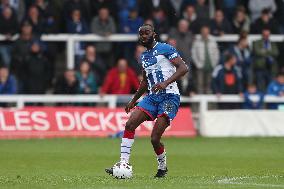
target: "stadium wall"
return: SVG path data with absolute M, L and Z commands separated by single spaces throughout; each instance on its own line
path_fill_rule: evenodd
M 241 110 L 233 110 L 227 111 L 216 110 L 203 113 L 204 118 L 204 122 L 201 126 L 200 131 L 202 136 L 211 137 L 249 137 L 253 136 L 282 137 L 284 136 L 284 112 L 277 110 Z

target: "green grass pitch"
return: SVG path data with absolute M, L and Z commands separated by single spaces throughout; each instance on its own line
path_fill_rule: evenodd
M 163 140 L 167 148 L 169 175 L 164 179 L 152 179 L 157 167 L 155 157 L 150 142 L 149 138 L 137 138 L 133 147 L 131 161 L 134 171 L 134 177 L 129 180 L 118 180 L 106 175 L 103 168 L 113 165 L 119 158 L 119 153 L 120 139 L 53 139 L 31 140 L 4 140 L 0 141 L 0 189 L 9 188 L 58 188 L 79 189 L 83 188 L 90 189 L 100 188 L 107 189 L 124 188 L 139 189 L 137 188 L 146 189 L 151 188 L 155 189 L 212 188 L 224 189 L 231 188 L 284 188 L 284 138 L 197 138 L 185 138 L 181 139 L 173 138 L 167 138 Z

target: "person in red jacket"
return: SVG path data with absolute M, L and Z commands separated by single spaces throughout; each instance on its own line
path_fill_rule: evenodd
M 139 83 L 138 78 L 134 70 L 129 67 L 128 68 L 128 63 L 126 59 L 122 58 L 118 60 L 117 65 L 117 66 L 113 68 L 108 72 L 103 85 L 100 91 L 101 95 L 106 94 L 131 94 L 132 92 L 137 90 L 139 86 Z

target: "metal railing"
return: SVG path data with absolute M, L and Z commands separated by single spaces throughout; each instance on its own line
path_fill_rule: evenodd
M 84 35 L 80 34 L 50 34 L 46 35 L 41 35 L 41 40 L 49 42 L 66 42 L 67 46 L 66 50 L 67 58 L 67 68 L 71 69 L 74 68 L 75 62 L 75 56 L 74 58 L 75 50 L 75 42 L 85 41 L 92 42 L 136 42 L 138 38 L 137 39 L 137 35 L 133 34 L 115 34 L 105 37 L 93 34 L 88 34 Z M 235 42 L 238 40 L 239 36 L 234 34 L 227 34 L 222 36 L 216 37 L 215 38 L 217 42 Z M 284 35 L 271 35 L 271 41 L 276 42 L 280 42 L 284 41 Z M 261 35 L 250 35 L 249 34 L 248 39 L 249 44 L 253 43 L 252 42 L 261 38 Z M 163 34 L 160 37 L 162 41 L 166 41 L 169 35 Z M 16 35 L 12 37 L 12 40 L 16 40 L 19 36 L 17 33 Z M 0 41 L 6 40 L 5 39 L 4 35 L 0 35 Z
M 118 103 L 126 103 L 131 99 L 132 95 L 106 95 L 102 96 L 98 95 L 0 95 L 0 103 L 15 103 L 15 108 L 21 108 L 25 107 L 25 104 L 30 103 L 87 103 L 85 102 L 94 103 L 105 103 L 109 108 L 113 108 L 117 107 Z M 204 120 L 203 121 L 203 116 L 209 109 L 209 103 L 243 103 L 243 98 L 237 95 L 223 95 L 219 97 L 215 95 L 196 95 L 192 97 L 185 96 L 181 96 L 181 103 L 197 103 L 199 108 L 198 116 L 200 124 L 202 125 Z M 267 95 L 264 99 L 264 103 L 284 103 L 284 97 L 269 96 Z M 253 96 L 252 100 L 256 101 L 258 98 L 257 96 Z

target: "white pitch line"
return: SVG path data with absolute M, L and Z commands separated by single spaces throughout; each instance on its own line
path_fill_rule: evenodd
M 244 183 L 240 182 L 241 180 L 257 178 L 257 179 L 272 178 L 270 177 L 277 178 L 282 178 L 283 176 L 272 175 L 270 176 L 259 176 L 261 177 L 253 176 L 236 177 L 221 179 L 216 181 L 220 184 L 224 184 L 241 185 L 254 186 L 265 187 L 282 188 L 284 188 L 284 185 L 268 184 L 252 183 Z

